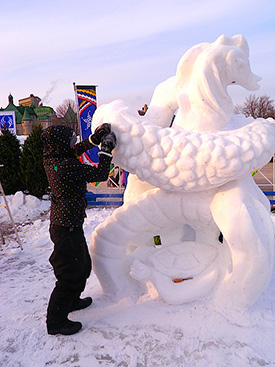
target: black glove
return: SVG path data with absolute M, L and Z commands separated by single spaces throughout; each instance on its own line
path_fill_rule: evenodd
M 103 138 L 101 145 L 101 151 L 110 154 L 115 147 L 116 145 L 116 137 L 114 133 L 112 132 L 107 135 L 107 136 Z
M 89 139 L 91 143 L 95 145 L 99 145 L 102 142 L 103 138 L 111 132 L 111 125 L 107 123 L 103 123 L 103 124 L 97 127 L 92 135 L 90 135 Z

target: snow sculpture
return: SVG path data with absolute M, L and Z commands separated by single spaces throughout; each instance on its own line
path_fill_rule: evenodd
M 118 140 L 118 145 L 114 152 L 114 162 L 131 173 L 125 195 L 125 203 L 94 231 L 90 247 L 94 268 L 104 291 L 122 294 L 145 291 L 142 285 L 151 280 L 163 301 L 173 304 L 180 304 L 211 296 L 219 304 L 235 309 L 243 309 L 254 303 L 269 283 L 273 266 L 274 230 L 270 215 L 269 201 L 253 181 L 250 172 L 265 165 L 273 154 L 275 145 L 275 127 L 268 120 L 247 118 L 242 115 L 232 115 L 233 105 L 227 91 L 228 85 L 237 84 L 249 90 L 257 90 L 259 78 L 250 71 L 248 43 L 241 34 L 230 38 L 221 35 L 214 43 L 203 43 L 193 47 L 181 58 L 175 75 L 156 87 L 147 114 L 141 118 L 137 112 L 122 101 L 116 101 L 98 108 L 93 119 L 94 128 L 104 122 L 110 122 Z M 160 235 L 162 246 L 154 246 L 153 238 Z M 174 114 L 176 115 L 173 125 L 169 128 Z

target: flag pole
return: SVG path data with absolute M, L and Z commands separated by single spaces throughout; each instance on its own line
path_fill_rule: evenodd
M 74 81 L 73 84 L 73 85 L 75 97 L 75 103 L 77 114 L 77 119 L 79 128 L 80 136 L 80 141 L 82 141 L 82 133 L 81 126 L 80 117 L 79 110 L 78 101 L 76 89 L 76 85 Z

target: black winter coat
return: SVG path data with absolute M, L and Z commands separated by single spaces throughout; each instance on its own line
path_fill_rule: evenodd
M 52 224 L 68 227 L 74 227 L 82 225 L 85 217 L 86 199 L 86 182 L 107 181 L 108 177 L 112 158 L 104 154 L 100 155 L 99 163 L 97 167 L 79 163 L 78 156 L 95 146 L 86 139 L 71 148 L 70 143 L 73 132 L 71 128 L 64 126 L 52 126 L 44 130 L 42 137 L 44 146 L 43 157 L 43 161 L 48 180 L 51 190 L 51 209 L 50 220 Z

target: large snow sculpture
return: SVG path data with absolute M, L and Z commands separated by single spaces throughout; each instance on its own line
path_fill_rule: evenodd
M 178 65 L 176 74 L 156 87 L 147 115 L 139 117 L 137 112 L 120 100 L 101 106 L 96 112 L 93 120 L 94 128 L 104 122 L 110 122 L 118 140 L 118 145 L 114 152 L 114 162 L 131 173 L 125 196 L 127 202 L 95 230 L 90 247 L 95 271 L 105 292 L 121 294 L 143 291 L 142 285 L 149 281 L 153 283 L 164 301 L 173 304 L 189 302 L 210 295 L 215 297 L 216 302 L 225 304 L 234 309 L 244 308 L 254 303 L 270 281 L 273 266 L 274 230 L 270 215 L 269 202 L 253 181 L 250 172 L 261 167 L 268 162 L 274 151 L 275 143 L 275 128 L 268 120 L 247 118 L 241 115 L 232 115 L 233 105 L 227 91 L 228 85 L 237 84 L 249 90 L 257 90 L 260 78 L 251 73 L 248 56 L 248 44 L 242 35 L 231 38 L 221 36 L 213 43 L 203 43 L 193 47 L 183 56 Z M 162 246 L 154 246 L 153 238 L 160 235 Z M 169 128 L 174 114 L 176 115 L 173 125 Z

